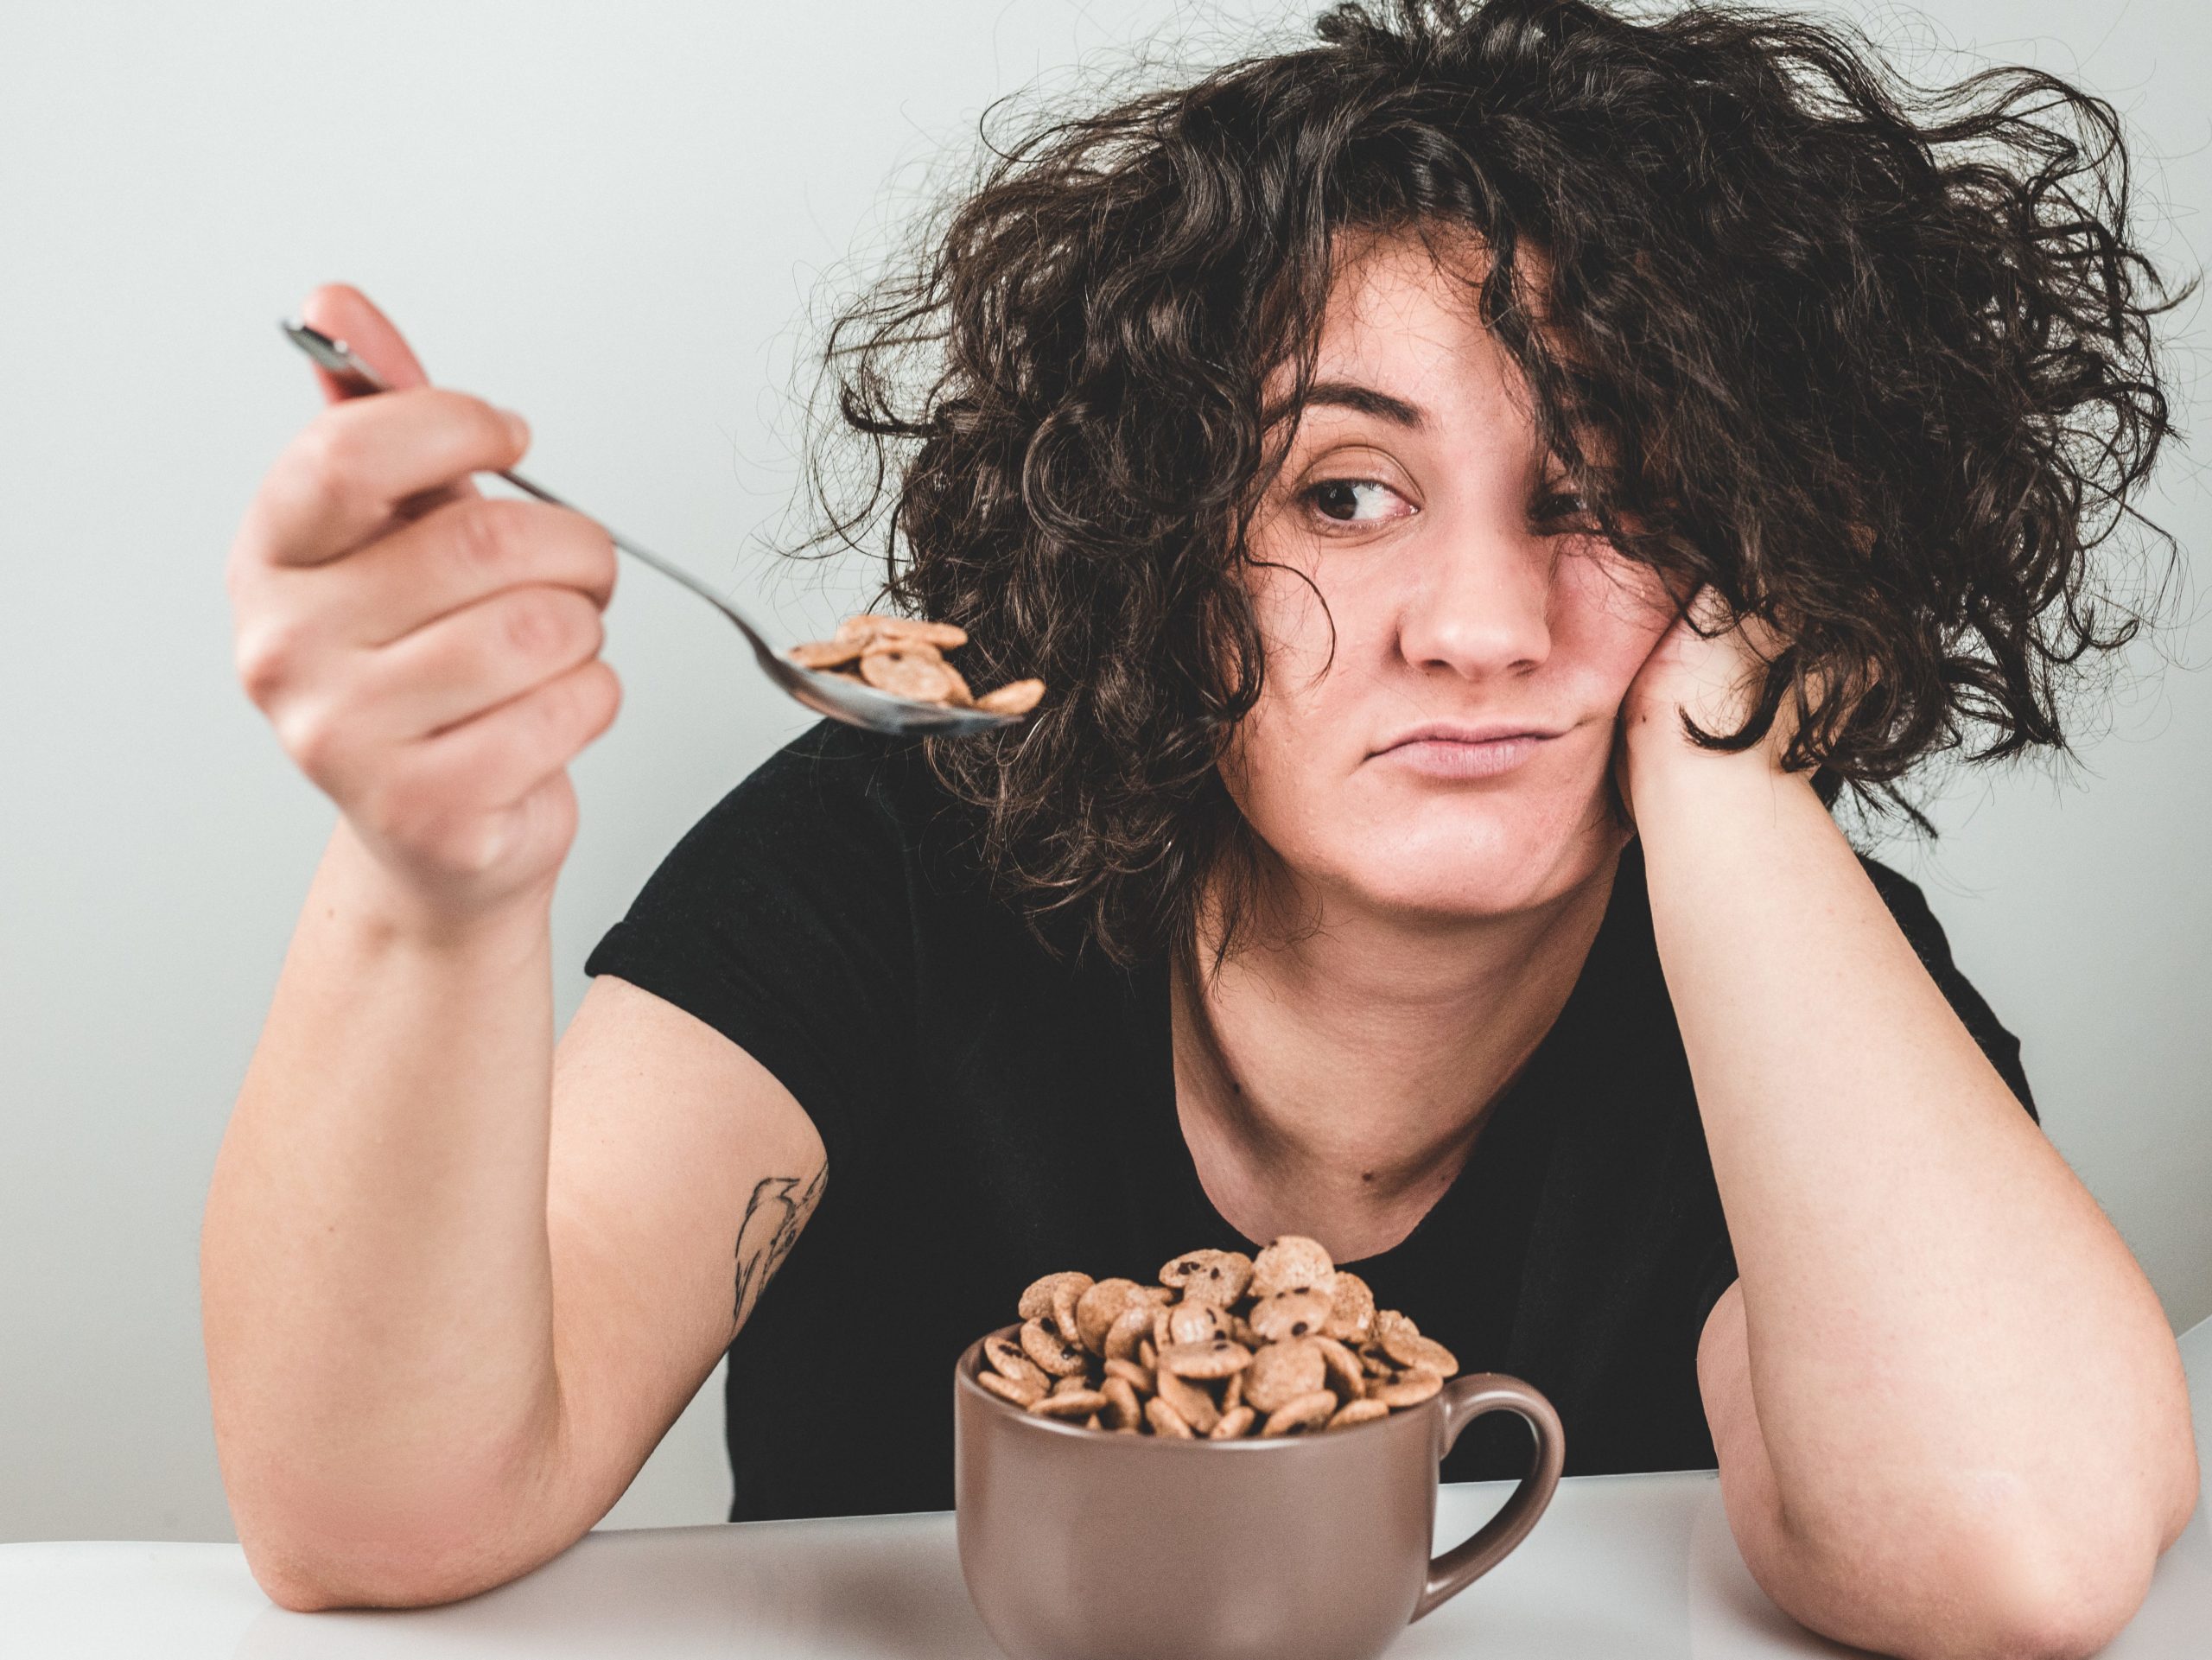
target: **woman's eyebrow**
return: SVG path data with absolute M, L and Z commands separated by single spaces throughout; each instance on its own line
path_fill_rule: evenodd
M 1336 405 L 1385 420 L 1415 432 L 1423 429 L 1427 422 L 1424 411 L 1418 406 L 1363 384 L 1332 379 L 1317 381 L 1310 387 L 1305 400 L 1306 406 Z M 1266 411 L 1262 424 L 1272 425 L 1287 413 L 1288 404 L 1286 401 Z

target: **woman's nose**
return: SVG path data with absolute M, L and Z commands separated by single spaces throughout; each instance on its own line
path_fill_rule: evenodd
M 1554 561 L 1551 540 L 1520 530 L 1485 529 L 1435 539 L 1422 552 L 1423 564 L 1407 594 L 1399 628 L 1401 652 L 1415 668 L 1440 668 L 1471 679 L 1531 673 L 1547 661 L 1552 647 L 1549 608 Z

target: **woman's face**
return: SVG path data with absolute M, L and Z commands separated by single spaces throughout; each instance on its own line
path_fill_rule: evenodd
M 1463 278 L 1436 269 L 1427 246 L 1413 238 L 1381 241 L 1341 270 L 1325 313 L 1312 401 L 1253 526 L 1255 567 L 1249 576 L 1268 655 L 1264 687 L 1222 771 L 1248 822 L 1305 887 L 1388 912 L 1439 919 L 1496 915 L 1542 904 L 1596 875 L 1624 844 L 1607 787 L 1616 719 L 1628 687 L 1673 616 L 1662 583 L 1590 533 L 1554 461 L 1537 451 L 1515 366 L 1478 321 Z M 1269 397 L 1288 391 L 1284 370 Z

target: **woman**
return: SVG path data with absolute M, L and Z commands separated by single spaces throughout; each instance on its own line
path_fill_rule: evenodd
M 242 677 L 298 761 L 342 808 L 215 1173 L 203 1275 L 216 1424 L 239 1533 L 260 1581 L 287 1606 L 438 1601 L 505 1580 L 562 1549 L 605 1512 L 726 1347 L 738 1517 L 944 1506 L 950 1499 L 944 1369 L 1045 1270 L 1143 1275 L 1185 1248 L 1310 1233 L 1475 1366 L 1526 1376 L 1561 1407 L 1571 1472 L 1716 1466 L 1745 1558 L 1782 1606 L 1837 1638 L 1902 1655 L 2085 1655 L 2124 1623 L 2196 1499 L 2196 1470 L 2178 1360 L 2156 1300 L 2116 1234 L 2037 1129 L 2016 1044 L 1960 973 L 1915 888 L 1849 849 L 1827 809 L 1842 787 L 1878 799 L 1931 753 L 2059 744 L 2062 669 L 2113 641 L 2094 552 L 2168 429 L 2109 110 L 2045 76 L 2007 71 L 1913 112 L 1860 47 L 1808 22 L 1692 11 L 1648 26 L 1558 0 L 1332 10 L 1316 44 L 1038 132 L 954 209 L 918 270 L 850 313 L 831 344 L 847 423 L 891 469 L 893 600 L 968 627 L 978 683 L 1037 672 L 1052 691 L 1024 728 L 918 747 L 819 728 L 771 759 L 687 836 L 589 962 L 596 980 L 556 1053 L 545 918 L 575 812 L 564 766 L 615 714 L 598 626 L 615 566 L 596 525 L 537 504 L 480 500 L 466 480 L 524 453 L 522 422 L 424 378 L 391 327 L 352 289 L 320 289 L 306 309 L 409 390 L 327 409 L 269 473 L 232 557 Z M 1513 1474 L 1526 1450 L 1507 1429 L 1468 1437 L 1447 1476 Z

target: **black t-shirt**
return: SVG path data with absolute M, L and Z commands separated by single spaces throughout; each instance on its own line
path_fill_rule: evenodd
M 819 1129 L 830 1161 L 821 1205 L 729 1352 L 727 1408 L 735 1520 L 938 1509 L 951 1505 L 950 1364 L 970 1339 L 1008 1320 L 1024 1285 L 1065 1268 L 1147 1281 L 1174 1255 L 1200 1246 L 1253 1250 L 1206 1199 L 1175 1114 L 1166 960 L 1129 970 L 1049 954 L 986 888 L 973 854 L 974 821 L 936 785 L 916 746 L 823 724 L 772 756 L 686 834 L 586 964 L 660 996 L 727 1034 L 782 1081 Z M 1562 1415 L 1568 1474 L 1714 1467 L 1694 1368 L 1701 1324 L 1736 1273 L 1680 1035 L 1655 948 L 1639 848 L 1624 854 L 1603 925 L 1563 1012 L 1487 1120 L 1458 1179 L 1399 1245 L 1350 1265 L 1472 1370 L 1510 1372 L 1543 1390 Z M 1941 929 L 1912 883 L 1870 861 L 1869 874 L 1951 1006 L 2032 1115 L 2017 1044 L 1953 964 Z M 1477 1422 L 1445 1464 L 1447 1480 L 1518 1476 L 1527 1463 L 1526 1430 L 1507 1414 Z

